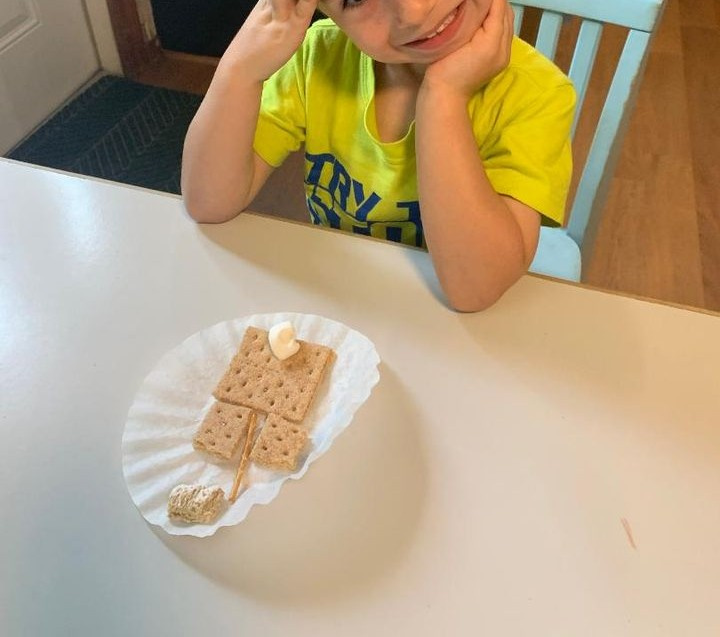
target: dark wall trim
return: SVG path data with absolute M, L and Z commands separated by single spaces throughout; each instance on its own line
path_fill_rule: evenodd
M 146 42 L 135 0 L 107 0 L 107 4 L 120 59 L 124 74 L 131 79 L 136 79 L 142 69 L 161 55 L 161 51 L 157 38 L 150 42 Z

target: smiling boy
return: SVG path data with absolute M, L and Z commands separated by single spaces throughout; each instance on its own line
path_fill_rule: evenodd
M 220 61 L 214 80 L 188 131 L 183 159 L 182 189 L 188 211 L 199 222 L 222 222 L 234 217 L 251 202 L 273 169 L 303 143 L 305 147 L 305 184 L 308 207 L 315 223 L 427 248 L 448 303 L 459 311 L 478 311 L 491 305 L 529 268 L 537 246 L 541 217 L 561 223 L 571 174 L 570 128 L 576 99 L 571 83 L 555 66 L 513 35 L 513 13 L 506 0 L 319 0 L 260 0 Z M 308 27 L 316 6 L 329 17 Z

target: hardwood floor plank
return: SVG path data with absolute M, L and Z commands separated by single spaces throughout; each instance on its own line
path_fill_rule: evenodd
M 687 108 L 683 92 L 676 89 L 684 84 L 683 60 L 679 55 L 653 51 L 650 56 L 630 126 L 627 133 L 599 230 L 592 262 L 586 272 L 586 281 L 596 286 L 688 305 L 704 306 L 704 299 L 689 139 Z
M 652 50 L 661 52 L 682 54 L 682 43 L 680 25 L 680 0 L 668 0 L 661 22 L 652 45 Z
M 656 156 L 645 158 L 644 165 L 653 165 L 654 179 L 636 179 L 620 177 L 615 180 L 608 201 L 608 212 L 599 231 L 594 258 L 587 274 L 587 282 L 598 287 L 691 306 L 704 307 L 701 266 L 698 256 L 696 226 L 688 226 L 684 217 L 694 218 L 693 202 L 688 200 L 688 194 L 692 195 L 692 176 L 690 167 L 669 156 Z
M 683 27 L 684 64 L 687 81 L 687 101 L 690 118 L 690 135 L 697 205 L 701 263 L 702 261 L 706 305 L 708 309 L 720 310 L 720 186 L 717 175 L 720 158 L 720 28 L 693 27 Z
M 203 57 L 174 52 L 162 51 L 162 55 L 152 64 L 146 65 L 133 79 L 146 84 L 203 95 L 209 86 L 218 62 L 216 58 Z
M 695 26 L 696 27 L 707 27 L 718 24 L 718 4 L 717 0 L 679 0 L 680 12 L 680 23 L 681 27 Z

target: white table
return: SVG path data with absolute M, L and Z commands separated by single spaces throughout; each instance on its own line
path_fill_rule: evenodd
M 419 251 L 248 214 L 221 226 L 198 226 L 188 219 L 177 197 L 66 175 L 3 160 L 0 164 L 0 512 L 0 635 L 241 635 L 254 636 L 487 635 L 578 636 L 719 635 L 720 621 L 720 317 L 527 276 L 489 311 L 471 316 L 451 312 L 436 297 L 429 259 Z M 120 443 L 126 415 L 140 382 L 164 353 L 198 330 L 237 316 L 284 310 L 321 314 L 357 329 L 373 340 L 382 359 L 380 382 L 349 428 L 300 482 L 288 484 L 272 504 L 254 509 L 247 520 L 206 540 L 169 536 L 148 526 L 131 503 L 121 473 Z

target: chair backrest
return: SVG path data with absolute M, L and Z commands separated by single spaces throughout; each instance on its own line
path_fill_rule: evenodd
M 656 32 L 666 0 L 511 0 L 515 15 L 515 32 L 520 35 L 526 8 L 540 9 L 541 15 L 534 46 L 548 58 L 555 60 L 562 26 L 571 18 L 580 25 L 567 72 L 575 87 L 578 97 L 578 104 L 572 129 L 573 141 L 593 70 L 604 25 L 616 25 L 626 30 L 625 42 L 613 74 L 594 132 L 593 139 L 578 182 L 569 217 L 567 232 L 581 248 L 586 239 L 594 236 L 618 156 L 622 139 L 634 104 L 652 36 Z

